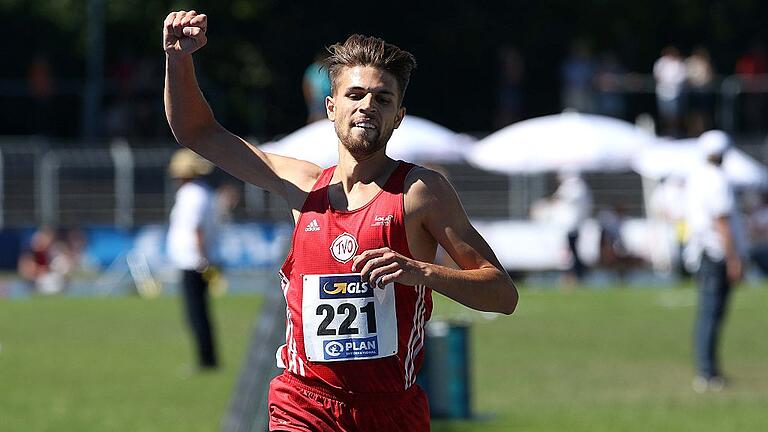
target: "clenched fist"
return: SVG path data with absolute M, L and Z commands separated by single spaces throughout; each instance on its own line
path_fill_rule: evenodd
M 206 33 L 207 29 L 207 16 L 193 11 L 183 11 L 171 12 L 166 18 L 164 22 L 163 37 L 163 48 L 168 55 L 189 55 L 205 45 L 207 41 Z

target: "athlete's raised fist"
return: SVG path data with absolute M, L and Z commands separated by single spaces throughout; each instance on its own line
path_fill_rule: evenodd
M 166 53 L 170 55 L 189 55 L 205 45 L 207 41 L 206 33 L 207 29 L 207 16 L 204 14 L 199 14 L 195 11 L 182 11 L 172 12 L 167 16 L 164 22 L 163 33 L 163 47 Z

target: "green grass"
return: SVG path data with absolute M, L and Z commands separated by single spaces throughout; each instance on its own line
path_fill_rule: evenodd
M 767 289 L 742 289 L 735 294 L 725 329 L 722 357 L 726 373 L 732 378 L 732 385 L 720 393 L 696 394 L 691 389 L 692 370 L 691 339 L 696 291 L 689 288 L 672 289 L 645 289 L 560 292 L 556 291 L 523 290 L 516 315 L 489 320 L 441 299 L 436 306 L 436 315 L 478 317 L 472 329 L 474 412 L 486 420 L 473 422 L 435 422 L 434 431 L 697 431 L 747 431 L 768 430 L 768 340 Z
M 215 300 L 213 307 L 223 365 L 220 371 L 212 373 L 190 373 L 193 360 L 191 341 L 184 329 L 179 298 L 164 298 L 148 301 L 135 298 L 36 298 L 0 303 L 0 431 L 214 431 L 218 430 L 238 373 L 260 302 L 257 296 L 231 296 Z
M 481 420 L 469 422 L 434 421 L 434 431 L 751 431 L 768 430 L 768 338 L 767 289 L 743 289 L 735 294 L 724 335 L 724 365 L 734 384 L 721 393 L 698 395 L 689 388 L 692 376 L 690 339 L 696 292 L 689 288 L 669 289 L 580 290 L 570 291 L 522 289 L 519 310 L 512 316 L 487 319 L 487 315 L 469 311 L 436 295 L 435 316 L 473 318 L 472 333 L 473 410 Z M 192 350 L 183 324 L 178 298 L 162 298 L 150 301 L 133 298 L 35 298 L 0 301 L 0 431 L 110 431 L 217 431 L 225 413 L 260 303 L 258 296 L 242 295 L 216 299 L 214 309 L 224 367 L 217 373 L 187 375 L 184 364 L 192 363 Z

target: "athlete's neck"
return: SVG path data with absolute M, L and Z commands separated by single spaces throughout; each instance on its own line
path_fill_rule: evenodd
M 386 155 L 384 147 L 378 152 L 362 157 L 355 157 L 341 144 L 339 144 L 339 161 L 333 177 L 334 181 L 340 181 L 345 192 L 350 192 L 357 185 L 361 184 L 366 185 L 375 182 L 379 182 L 383 187 L 383 184 L 395 168 L 397 163 Z

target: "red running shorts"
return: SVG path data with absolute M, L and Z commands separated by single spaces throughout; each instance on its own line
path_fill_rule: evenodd
M 366 394 L 344 392 L 330 387 L 307 383 L 300 378 L 284 372 L 270 382 L 269 397 L 269 431 L 304 432 L 399 432 L 425 432 L 430 430 L 429 408 L 425 392 L 416 384 L 406 391 L 396 393 Z

